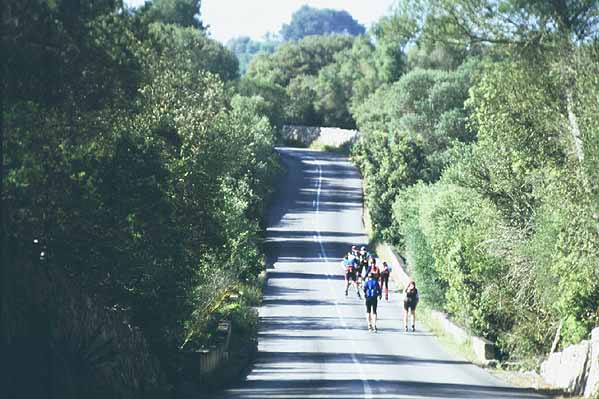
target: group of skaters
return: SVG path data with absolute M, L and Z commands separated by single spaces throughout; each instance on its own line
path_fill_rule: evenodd
M 380 267 L 377 263 L 375 255 L 369 252 L 364 245 L 359 249 L 354 245 L 351 249 L 344 257 L 342 263 L 345 275 L 345 295 L 348 296 L 348 290 L 351 284 L 355 289 L 356 294 L 360 299 L 362 291 L 364 295 L 367 315 L 368 331 L 377 332 L 377 311 L 378 299 L 382 300 L 383 292 L 385 296 L 385 300 L 389 300 L 389 279 L 392 268 L 384 261 Z M 419 300 L 419 295 L 414 281 L 410 281 L 404 291 L 403 305 L 404 309 L 404 329 L 408 332 L 408 327 L 409 313 L 412 317 L 412 321 L 411 328 L 414 332 L 416 319 L 415 310 Z

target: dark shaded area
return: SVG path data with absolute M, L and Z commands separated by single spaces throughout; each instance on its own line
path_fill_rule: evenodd
M 344 276 L 340 274 L 341 275 L 330 276 L 322 274 L 313 273 L 293 272 L 282 272 L 274 271 L 269 278 L 270 280 L 285 279 L 296 279 L 319 280 L 344 280 Z M 270 296 L 275 294 L 271 291 L 269 291 Z M 275 289 L 279 287 L 271 287 Z
M 274 298 L 271 299 L 264 299 L 262 303 L 264 307 L 265 306 L 270 306 L 274 305 L 283 306 L 325 306 L 323 305 L 331 306 L 335 304 L 334 302 L 330 301 L 321 300 L 305 299 L 292 299 Z
M 471 364 L 465 361 L 420 358 L 408 356 L 374 354 L 322 352 L 280 352 L 260 352 L 256 364 L 260 369 L 264 369 L 261 363 L 275 364 L 280 363 L 296 363 L 300 362 L 315 363 L 352 363 L 354 356 L 360 363 L 377 364 L 400 364 L 404 363 L 415 364 Z
M 269 331 L 322 331 L 339 330 L 364 331 L 363 319 L 360 317 L 358 322 L 353 324 L 341 325 L 337 317 L 303 317 L 290 316 L 286 317 L 262 317 L 260 323 L 260 332 Z M 385 328 L 380 330 L 381 333 L 404 333 L 404 330 L 400 328 Z M 354 306 L 361 306 L 361 303 L 356 302 Z M 347 323 L 348 318 L 345 318 Z
M 271 230 L 268 235 L 270 239 L 280 239 L 278 238 L 291 239 L 312 238 L 316 233 L 313 231 L 309 231 L 305 230 L 301 231 L 281 231 L 283 230 L 275 231 Z M 319 231 L 321 237 L 326 239 L 329 238 L 334 238 L 336 237 L 343 238 L 360 237 L 364 235 L 359 232 L 343 232 L 323 231 Z M 354 244 L 358 246 L 367 244 L 358 243 Z
M 430 383 L 405 380 L 389 380 L 371 379 L 369 381 L 374 395 L 382 394 L 386 395 L 395 394 L 397 398 L 404 398 L 412 396 L 416 398 L 426 397 L 431 398 L 492 399 L 505 399 L 544 398 L 547 397 L 530 389 L 493 387 L 462 384 Z M 248 381 L 243 389 L 229 391 L 228 397 L 252 397 L 300 397 L 307 394 L 333 398 L 341 397 L 345 399 L 364 399 L 362 381 L 354 379 L 344 380 L 294 380 L 296 379 Z M 273 370 L 273 372 L 279 374 L 281 370 Z

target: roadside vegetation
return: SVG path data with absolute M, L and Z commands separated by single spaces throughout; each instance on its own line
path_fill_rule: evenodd
M 472 332 L 497 342 L 501 358 L 510 362 L 533 358 L 584 339 L 598 322 L 599 282 L 599 132 L 596 107 L 599 92 L 598 65 L 599 8 L 595 1 L 543 2 L 444 0 L 398 1 L 392 14 L 382 18 L 363 35 L 314 35 L 281 45 L 274 52 L 254 57 L 241 81 L 248 92 L 268 98 L 269 113 L 278 115 L 278 123 L 356 128 L 363 134 L 351 152 L 364 177 L 365 194 L 377 239 L 387 240 L 402 250 L 429 306 L 448 312 L 452 318 Z
M 353 114 L 363 137 L 352 153 L 364 175 L 367 200 L 377 235 L 401 248 L 421 288 L 423 300 L 435 308 L 447 311 L 455 320 L 475 333 L 495 341 L 504 359 L 519 360 L 537 356 L 584 339 L 598 322 L 599 290 L 597 276 L 599 261 L 597 147 L 599 135 L 596 113 L 590 109 L 599 92 L 597 77 L 597 4 L 581 1 L 563 10 L 556 1 L 523 5 L 517 2 L 483 3 L 492 11 L 490 19 L 479 19 L 480 9 L 471 1 L 433 2 L 422 1 L 420 9 L 397 7 L 395 21 L 412 20 L 415 27 L 401 77 L 374 92 Z
M 264 99 L 241 95 L 237 89 L 238 61 L 230 51 L 206 35 L 198 14 L 197 0 L 155 0 L 136 10 L 125 9 L 119 0 L 91 2 L 41 1 L 9 1 L 3 9 L 3 107 L 4 151 L 3 222 L 6 235 L 3 247 L 2 342 L 20 346 L 16 337 L 33 337 L 18 348 L 12 348 L 25 370 L 10 366 L 17 374 L 29 375 L 15 397 L 25 397 L 28 387 L 44 386 L 44 380 L 35 380 L 35 354 L 27 360 L 28 348 L 45 347 L 62 368 L 90 368 L 90 378 L 61 381 L 69 373 L 58 367 L 53 384 L 56 397 L 81 397 L 91 387 L 98 387 L 98 368 L 107 368 L 126 353 L 117 341 L 108 342 L 101 325 L 81 348 L 63 335 L 70 327 L 79 333 L 82 326 L 61 325 L 59 320 L 50 320 L 36 331 L 27 321 L 54 310 L 54 300 L 36 306 L 38 293 L 18 291 L 12 283 L 33 277 L 22 273 L 24 264 L 40 264 L 36 272 L 62 276 L 102 311 L 114 315 L 134 331 L 141 331 L 167 378 L 163 383 L 171 386 L 184 371 L 180 353 L 210 344 L 216 318 L 231 317 L 238 332 L 251 337 L 257 318 L 249 307 L 256 304 L 238 293 L 259 289 L 258 276 L 264 264 L 260 246 L 265 208 L 278 169 L 274 146 L 277 134 L 262 110 Z M 128 381 L 131 393 L 116 392 L 117 381 L 104 382 L 104 397 L 151 397 L 153 386 L 141 377 L 141 387 Z M 81 357 L 81 364 L 58 360 L 70 349 Z M 234 293 L 240 299 L 225 307 L 216 306 L 224 297 Z M 52 279 L 41 279 L 43 290 L 55 290 Z M 87 356 L 101 345 L 107 349 L 102 357 Z M 58 292 L 54 298 L 68 297 L 72 292 Z M 119 374 L 128 375 L 129 369 L 119 369 Z

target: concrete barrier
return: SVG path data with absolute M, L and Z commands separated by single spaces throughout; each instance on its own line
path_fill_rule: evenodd
M 355 130 L 351 130 L 332 127 L 320 127 L 320 134 L 315 143 L 317 146 L 338 147 L 350 142 L 354 142 L 357 138 L 359 136 L 359 132 Z

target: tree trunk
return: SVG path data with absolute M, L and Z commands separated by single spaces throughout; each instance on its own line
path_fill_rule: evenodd
M 583 143 L 576 115 L 573 110 L 574 106 L 573 102 L 572 89 L 567 87 L 567 93 L 566 97 L 567 103 L 567 110 L 570 132 L 573 141 L 575 153 L 578 160 L 581 164 L 584 159 Z
M 554 353 L 557 349 L 561 336 L 561 331 L 563 324 L 563 320 L 561 320 L 557 330 L 552 344 L 550 353 Z

